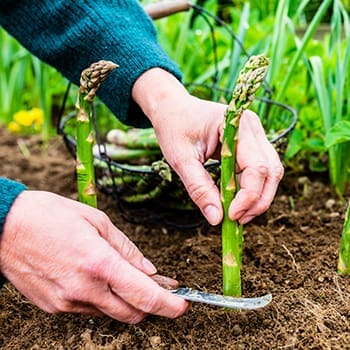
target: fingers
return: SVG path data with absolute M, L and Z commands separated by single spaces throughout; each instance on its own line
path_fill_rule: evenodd
M 160 286 L 151 278 L 122 259 L 113 261 L 110 271 L 103 269 L 102 273 L 105 280 L 107 280 L 112 291 L 116 295 L 129 305 L 142 312 L 171 318 L 175 318 L 181 315 L 187 310 L 189 303 L 181 298 L 174 295 Z
M 244 224 L 250 221 L 255 217 L 261 214 L 267 210 L 270 206 L 275 196 L 279 182 L 281 178 L 280 176 L 270 176 L 266 179 L 263 190 L 260 197 L 242 216 L 239 220 L 242 224 Z
M 131 324 L 136 324 L 143 320 L 147 315 L 147 313 L 140 310 L 129 304 L 120 298 L 119 296 L 112 292 L 113 287 L 102 294 L 99 292 L 95 300 L 91 299 L 92 305 L 86 305 L 82 303 L 76 303 L 74 306 L 74 312 L 87 314 L 96 316 L 107 315 L 119 321 Z M 160 286 L 166 289 L 174 289 L 178 287 L 178 283 L 176 280 L 160 275 L 155 275 L 150 277 Z M 176 317 L 176 313 L 172 313 L 170 317 Z M 187 304 L 185 310 L 187 310 L 188 306 Z
M 49 283 L 49 285 L 36 277 L 33 278 L 29 281 L 32 291 L 26 295 L 31 300 L 35 300 L 35 304 L 43 310 L 49 313 L 76 313 L 94 316 L 102 316 L 107 315 L 119 321 L 134 324 L 140 322 L 146 315 L 145 313 L 128 304 L 119 297 L 113 293 L 106 283 L 92 277 L 94 276 L 88 275 L 84 278 L 75 274 L 75 278 L 69 282 L 54 286 Z M 47 294 L 48 290 L 52 292 Z
M 115 293 L 119 293 L 120 288 L 111 287 L 103 293 L 98 289 L 98 293 L 93 297 L 90 295 L 89 305 L 81 302 L 73 303 L 70 308 L 70 312 L 86 314 L 97 316 L 106 315 L 124 323 L 135 324 L 141 322 L 147 315 L 149 313 L 173 318 L 178 316 L 187 310 L 189 305 L 181 299 L 175 296 L 176 299 L 180 299 L 181 304 L 186 304 L 180 308 L 172 311 L 170 306 L 161 307 L 161 300 L 146 300 L 148 294 L 146 288 L 142 294 L 142 298 L 135 303 L 135 307 L 124 300 Z M 165 289 L 174 289 L 178 286 L 178 282 L 170 278 L 160 275 L 156 275 L 151 278 Z M 129 289 L 128 294 L 132 294 Z M 166 299 L 166 303 L 168 303 L 168 299 Z M 142 309 L 147 310 L 147 312 L 142 310 Z M 163 288 L 157 287 L 161 290 Z
M 239 138 L 237 148 L 237 160 L 240 171 L 239 177 L 240 189 L 235 198 L 231 204 L 229 212 L 231 219 L 236 220 L 243 224 L 248 222 L 268 209 L 272 202 L 276 193 L 280 181 L 283 175 L 283 167 L 277 153 L 271 144 L 267 139 L 261 124 L 256 115 L 250 112 L 247 112 L 242 115 L 239 132 Z
M 241 178 L 241 187 L 230 207 L 230 217 L 234 220 L 238 220 L 242 225 L 250 221 L 255 217 L 266 211 L 270 206 L 274 198 L 281 177 L 272 175 L 268 168 L 263 168 L 266 170 L 262 171 L 250 168 L 246 168 L 242 173 Z M 248 180 L 252 177 L 254 177 L 253 181 Z M 262 174 L 266 173 L 266 175 Z
M 220 200 L 219 190 L 210 175 L 205 169 L 202 163 L 191 158 L 187 163 L 183 161 L 177 168 L 176 170 L 185 186 L 190 197 L 199 208 L 210 224 L 215 225 L 219 224 L 221 222 L 223 214 L 222 207 Z
M 72 286 L 72 289 L 65 289 L 56 295 L 55 299 L 52 302 L 51 308 L 45 310 L 52 313 L 79 313 L 94 316 L 102 316 L 106 315 L 119 321 L 131 324 L 135 324 L 141 321 L 146 317 L 146 313 L 134 307 L 123 300 L 117 295 L 113 293 L 110 287 L 102 281 L 93 281 L 85 286 L 86 290 L 84 292 L 84 282 L 83 282 L 77 287 Z
M 98 311 L 112 318 L 125 323 L 131 324 L 135 324 L 140 322 L 146 317 L 146 313 L 138 309 L 127 303 L 123 300 L 110 289 L 103 294 L 104 295 L 99 295 L 93 302 Z
M 167 317 L 177 317 L 186 311 L 188 303 L 162 288 L 146 274 L 155 272 L 155 268 L 146 268 L 143 254 L 110 222 L 107 216 L 100 211 L 83 204 L 45 192 L 28 191 L 20 196 L 2 237 L 2 253 L 2 265 L 5 266 L 6 275 L 18 289 L 30 300 L 44 310 L 51 313 L 84 313 L 92 315 L 104 314 L 121 321 L 129 323 L 136 323 L 143 319 L 148 312 Z M 28 221 L 27 210 L 28 204 L 36 203 L 36 208 L 55 208 L 54 215 L 42 214 L 44 210 L 36 210 L 34 219 Z M 17 240 L 16 248 L 12 238 L 15 233 Z
M 120 253 L 123 258 L 135 267 L 141 271 L 148 275 L 152 275 L 156 273 L 157 269 L 150 260 L 146 258 L 132 241 L 124 234 L 111 223 L 110 224 L 107 231 L 108 233 L 108 240 L 112 247 Z
M 55 288 L 48 288 L 55 293 L 46 295 L 44 291 L 39 291 L 42 296 L 36 304 L 44 310 L 51 313 L 81 313 L 96 316 L 106 315 L 119 321 L 131 324 L 136 324 L 145 318 L 149 313 L 172 318 L 178 317 L 188 309 L 188 303 L 166 291 L 161 286 L 171 289 L 177 288 L 178 283 L 173 279 L 158 275 L 149 277 L 130 264 L 117 252 L 106 245 L 102 250 L 97 249 L 82 261 L 80 273 L 66 279 Z
M 79 312 L 93 314 L 100 312 L 122 322 L 133 324 L 140 322 L 147 314 L 151 314 L 173 318 L 180 316 L 187 310 L 189 303 L 165 290 L 150 277 L 146 275 L 127 261 L 116 251 L 110 247 L 106 246 L 100 250 L 94 251 L 82 261 L 80 274 L 71 280 L 66 280 L 63 287 L 56 290 L 56 296 L 48 301 L 53 300 L 51 312 Z M 164 277 L 155 278 L 171 289 L 177 284 L 175 280 Z
M 106 214 L 101 211 L 98 211 L 92 208 L 86 208 L 90 210 L 89 211 L 86 216 L 86 218 L 98 231 L 101 236 L 108 241 L 108 242 L 114 249 L 120 253 L 122 257 L 134 266 L 142 271 L 147 275 L 151 275 L 156 274 L 157 270 L 153 263 L 146 258 L 132 241 L 121 231 L 116 227 L 115 227 Z
M 111 223 L 107 216 L 102 213 L 91 208 L 89 212 L 89 220 L 107 242 L 101 246 L 101 252 L 96 247 L 84 263 L 85 274 L 99 281 L 104 285 L 108 285 L 112 291 L 111 295 L 106 295 L 99 292 L 95 297 L 89 296 L 88 302 L 95 306 L 98 310 L 111 317 L 124 322 L 131 323 L 136 323 L 143 319 L 148 313 L 171 318 L 178 317 L 187 310 L 189 303 L 167 291 L 147 275 L 153 275 L 156 271 L 155 267 L 151 264 L 128 238 Z M 175 281 L 171 279 L 168 280 L 162 279 L 165 284 L 172 288 L 175 284 Z

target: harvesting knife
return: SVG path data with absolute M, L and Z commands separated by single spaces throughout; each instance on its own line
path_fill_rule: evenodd
M 259 297 L 251 298 L 236 297 L 224 296 L 217 294 L 209 293 L 191 289 L 192 288 L 179 288 L 177 289 L 170 290 L 170 292 L 179 296 L 188 301 L 204 303 L 221 307 L 234 309 L 247 310 L 252 310 L 264 307 L 268 305 L 272 299 L 272 294 L 267 294 Z

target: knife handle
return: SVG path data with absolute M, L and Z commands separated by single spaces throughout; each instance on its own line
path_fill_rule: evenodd
M 188 0 L 163 0 L 156 3 L 148 4 L 143 7 L 146 13 L 153 19 L 157 19 L 165 17 L 178 12 L 185 11 L 189 10 L 191 7 L 191 2 Z

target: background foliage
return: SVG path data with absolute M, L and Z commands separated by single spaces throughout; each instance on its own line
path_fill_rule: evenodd
M 190 90 L 200 96 L 216 100 L 227 100 L 235 82 L 237 72 L 248 56 L 257 53 L 264 53 L 272 60 L 265 91 L 271 90 L 273 99 L 288 104 L 297 110 L 299 118 L 297 126 L 289 138 L 284 160 L 289 171 L 300 173 L 311 172 L 322 172 L 329 175 L 329 181 L 340 196 L 347 190 L 350 174 L 349 153 L 350 127 L 349 32 L 349 0 L 258 1 L 228 0 L 198 0 L 195 4 L 203 6 L 208 13 L 216 15 L 229 26 L 222 25 L 209 16 L 205 18 L 193 10 L 173 15 L 155 22 L 161 44 L 170 56 L 178 63 L 184 74 L 184 82 Z M 53 69 L 39 61 L 0 28 L 0 124 L 6 124 L 14 133 L 41 133 L 45 140 L 56 132 L 54 127 L 68 82 Z M 29 123 L 30 111 L 42 110 L 42 119 L 35 118 Z M 73 109 L 76 95 L 73 90 L 68 99 L 67 109 Z M 272 132 L 281 127 L 264 120 L 264 124 Z M 285 118 L 277 112 L 273 115 L 275 121 Z M 144 4 L 154 1 L 140 1 Z

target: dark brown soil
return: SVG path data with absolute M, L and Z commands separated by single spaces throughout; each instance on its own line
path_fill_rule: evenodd
M 264 215 L 245 227 L 245 235 L 243 265 L 243 287 L 245 296 L 257 296 L 268 292 L 273 294 L 273 301 L 268 307 L 256 311 L 242 312 L 227 311 L 201 304 L 194 304 L 189 312 L 179 319 L 171 320 L 151 316 L 138 325 L 125 325 L 109 318 L 94 318 L 78 315 L 48 315 L 26 301 L 9 283 L 2 290 L 0 296 L 0 349 L 79 349 L 94 350 L 127 349 L 344 349 L 350 349 L 350 277 L 339 277 L 336 271 L 338 247 L 345 207 L 325 184 L 315 179 L 286 175 L 280 186 L 279 193 L 269 211 Z M 126 222 L 117 210 L 117 206 L 112 198 L 99 194 L 100 208 L 106 211 L 114 223 L 128 235 L 156 265 L 161 273 L 178 279 L 182 285 L 220 293 L 221 289 L 221 251 L 220 228 L 204 226 L 199 228 L 184 230 L 137 225 Z M 0 147 L 1 175 L 21 180 L 33 189 L 49 190 L 75 199 L 74 161 L 59 138 L 53 139 L 46 148 L 41 145 L 38 137 L 20 138 L 12 136 L 0 128 Z

